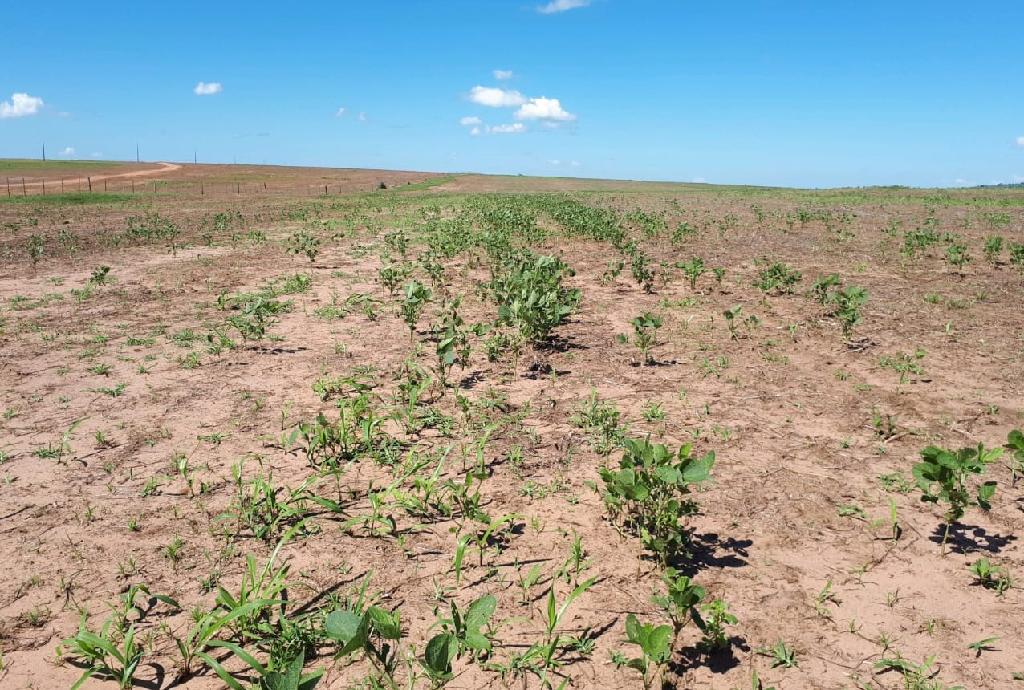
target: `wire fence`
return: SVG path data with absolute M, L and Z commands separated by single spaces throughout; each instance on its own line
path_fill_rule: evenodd
M 139 180 L 128 178 L 108 179 L 87 177 L 44 181 L 25 177 L 5 178 L 5 187 L 0 188 L 0 195 L 7 198 L 22 197 L 56 197 L 69 194 L 151 195 L 156 196 L 164 195 L 225 198 L 249 196 L 284 197 L 309 197 L 368 192 L 401 187 L 403 183 L 390 184 L 383 180 L 373 183 L 355 183 L 351 182 L 282 184 L 257 181 L 153 180 Z

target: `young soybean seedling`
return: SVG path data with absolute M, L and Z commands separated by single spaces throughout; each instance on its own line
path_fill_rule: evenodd
M 638 349 L 641 351 L 643 364 L 653 364 L 654 360 L 651 356 L 651 351 L 656 343 L 656 331 L 661 328 L 663 322 L 660 317 L 650 312 L 645 312 L 631 321 L 635 334 L 634 341 Z
M 1007 444 L 1004 445 L 1004 449 L 1012 455 L 1010 459 L 1010 467 L 1012 480 L 1015 486 L 1018 475 L 1024 475 L 1024 434 L 1020 429 L 1016 429 L 1009 432 Z
M 657 595 L 652 598 L 652 602 L 664 609 L 672 620 L 676 635 L 692 619 L 699 617 L 696 613 L 696 608 L 706 595 L 706 591 L 703 587 L 694 584 L 689 577 L 680 573 L 672 567 L 667 567 L 662 576 L 666 591 L 665 595 Z
M 921 501 L 933 503 L 943 502 L 949 505 L 945 515 L 945 528 L 941 545 L 944 554 L 952 524 L 961 518 L 970 506 L 976 506 L 986 511 L 990 509 L 990 501 L 996 490 L 996 481 L 990 481 L 980 484 L 972 496 L 969 484 L 971 475 L 982 475 L 989 465 L 1001 457 L 1003 448 L 985 449 L 982 443 L 975 448 L 965 448 L 955 452 L 930 445 L 921 452 L 922 462 L 913 465 L 913 473 L 918 489 L 922 492 Z
M 401 313 L 403 318 L 410 330 L 410 337 L 415 334 L 416 325 L 423 310 L 426 304 L 431 299 L 431 293 L 427 288 L 414 279 L 405 286 L 404 293 L 405 298 L 401 306 Z
M 716 599 L 701 606 L 699 614 L 694 608 L 694 619 L 699 629 L 703 632 L 703 636 L 698 645 L 698 649 L 705 652 L 714 652 L 724 649 L 730 645 L 730 641 L 725 629 L 725 625 L 734 625 L 739 622 L 736 616 L 728 612 L 727 603 L 721 599 Z
M 739 337 L 737 331 L 737 322 L 742 313 L 742 306 L 736 305 L 723 312 L 730 334 L 731 340 L 738 340 Z
M 692 257 L 689 261 L 676 263 L 676 267 L 680 268 L 688 278 L 691 290 L 696 290 L 696 286 L 697 280 L 706 272 L 704 260 L 699 257 Z
M 653 687 L 662 667 L 670 657 L 673 637 L 673 628 L 668 625 L 657 626 L 640 622 L 635 615 L 631 613 L 627 617 L 625 625 L 628 643 L 640 647 L 641 656 L 627 660 L 625 665 L 638 671 L 642 674 L 643 689 L 648 690 Z

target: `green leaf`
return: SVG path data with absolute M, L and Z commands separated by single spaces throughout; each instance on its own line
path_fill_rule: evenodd
M 342 657 L 363 647 L 367 639 L 369 624 L 368 615 L 361 616 L 351 611 L 341 610 L 330 613 L 325 622 L 324 631 L 327 636 L 342 644 L 338 654 Z
M 634 614 L 628 614 L 626 619 L 625 626 L 628 641 L 635 644 L 640 644 L 641 636 L 642 634 L 640 624 L 637 618 Z
M 458 651 L 458 640 L 452 634 L 442 633 L 430 639 L 425 649 L 424 660 L 428 669 L 438 675 L 445 675 L 451 673 L 451 663 Z
M 495 597 L 491 595 L 485 595 L 471 604 L 465 614 L 465 619 L 467 628 L 474 629 L 478 629 L 488 622 L 495 612 L 497 605 L 497 601 Z
M 374 629 L 383 639 L 399 640 L 401 636 L 399 613 L 391 613 L 377 606 L 372 606 L 367 613 Z
M 711 469 L 715 461 L 715 453 L 712 451 L 699 459 L 689 462 L 683 470 L 683 477 L 684 481 L 690 484 L 702 483 L 710 478 Z

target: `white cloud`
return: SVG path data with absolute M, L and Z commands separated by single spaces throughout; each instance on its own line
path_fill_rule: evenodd
M 526 99 L 522 94 L 516 91 L 490 87 L 476 86 L 470 91 L 469 98 L 472 102 L 489 107 L 512 107 L 521 105 L 526 103 Z
M 215 95 L 221 93 L 223 90 L 222 84 L 218 82 L 206 82 L 200 81 L 194 88 L 194 94 L 201 96 Z
M 512 70 L 499 70 L 497 69 L 493 71 L 493 75 L 496 80 L 502 81 L 511 79 L 514 75 Z
M 101 152 L 92 152 L 89 157 L 93 158 L 98 159 L 103 157 L 103 153 Z
M 572 160 L 569 164 L 573 167 L 580 167 L 581 163 L 580 162 L 576 160 Z
M 357 117 L 360 122 L 366 122 L 367 120 L 367 116 L 365 112 L 359 112 L 358 116 Z
M 553 159 L 555 160 L 550 160 L 549 163 L 554 166 L 559 166 L 561 163 L 561 161 L 557 159 Z
M 75 154 L 75 150 L 72 146 L 68 146 L 63 149 L 58 155 L 65 156 L 72 156 Z
M 344 106 L 340 107 L 339 107 L 335 113 L 335 117 L 340 117 L 344 116 L 346 112 L 346 108 Z
M 6 101 L 0 102 L 0 119 L 15 118 L 33 115 L 37 113 L 44 104 L 43 99 L 38 97 L 32 96 L 26 93 L 13 93 L 10 101 Z
M 459 120 L 459 124 L 463 126 L 471 126 L 475 127 L 482 124 L 481 118 L 474 116 L 467 116 L 463 117 Z
M 470 134 L 473 136 L 477 136 L 481 134 L 481 130 L 480 127 L 474 127 L 470 130 Z
M 515 114 L 516 120 L 542 120 L 559 122 L 574 121 L 576 116 L 564 110 L 561 105 L 559 99 L 541 98 L 532 98 L 521 106 Z
M 1024 148 L 1024 136 L 1019 136 L 1021 137 L 1017 137 L 1016 142 L 1017 146 Z
M 558 13 L 574 9 L 588 6 L 591 0 L 552 0 L 546 4 L 537 7 L 537 11 L 542 14 L 551 14 Z
M 526 131 L 525 126 L 521 123 L 516 123 L 512 124 L 506 124 L 494 126 L 488 129 L 489 132 L 499 134 L 517 134 Z

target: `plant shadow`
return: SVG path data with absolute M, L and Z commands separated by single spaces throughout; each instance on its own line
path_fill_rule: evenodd
M 729 637 L 729 646 L 724 649 L 704 652 L 694 647 L 687 647 L 682 650 L 677 658 L 669 663 L 669 669 L 678 675 L 682 675 L 687 671 L 700 667 L 706 668 L 715 674 L 721 675 L 739 666 L 742 661 L 736 656 L 735 649 L 747 653 L 751 650 L 744 637 L 739 636 Z
M 753 544 L 751 539 L 736 539 L 731 537 L 723 539 L 716 533 L 692 534 L 690 542 L 688 556 L 679 559 L 671 564 L 678 571 L 691 577 L 695 576 L 699 571 L 708 568 L 738 568 L 747 565 L 748 551 Z
M 951 525 L 946 543 L 950 551 L 962 555 L 983 552 L 994 554 L 1001 552 L 1005 547 L 1018 539 L 1013 535 L 990 534 L 983 527 L 966 525 L 957 522 Z M 936 544 L 942 544 L 945 532 L 945 523 L 939 523 L 927 539 Z

